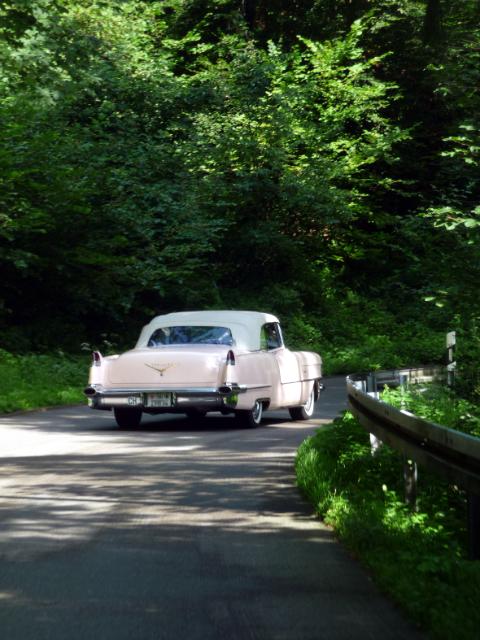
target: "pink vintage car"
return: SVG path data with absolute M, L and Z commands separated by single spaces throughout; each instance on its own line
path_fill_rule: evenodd
M 90 408 L 113 411 L 119 427 L 134 427 L 139 425 L 143 412 L 152 414 L 169 412 L 186 414 L 191 417 L 202 417 L 209 411 L 234 414 L 243 426 L 253 427 L 261 423 L 263 410 L 288 409 L 293 420 L 304 420 L 311 417 L 321 389 L 322 361 L 319 355 L 309 352 L 292 352 L 285 347 L 279 322 L 275 316 L 264 313 L 244 311 L 200 311 L 173 313 L 156 317 L 143 328 L 135 348 L 122 354 L 105 357 L 94 351 L 88 386 L 85 390 Z

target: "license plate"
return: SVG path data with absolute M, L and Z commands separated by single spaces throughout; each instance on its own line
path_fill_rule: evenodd
M 146 399 L 146 407 L 153 407 L 157 408 L 172 407 L 172 394 L 168 392 L 164 393 L 151 393 L 147 394 Z

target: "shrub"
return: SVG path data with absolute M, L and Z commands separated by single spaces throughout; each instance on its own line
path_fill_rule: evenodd
M 367 434 L 351 414 L 346 413 L 331 426 L 323 429 L 303 443 L 298 451 L 296 466 L 298 484 L 325 522 L 333 526 L 341 539 L 371 571 L 380 587 L 388 591 L 395 601 L 400 604 L 411 618 L 439 639 L 455 638 L 467 640 L 476 636 L 480 618 L 478 603 L 480 595 L 480 563 L 466 560 L 466 496 L 456 487 L 448 485 L 432 474 L 420 470 L 418 492 L 417 511 L 408 510 L 403 497 L 403 458 L 385 445 L 372 457 Z
M 87 380 L 88 362 L 85 356 L 80 357 L 68 356 L 60 352 L 53 354 L 43 354 L 15 355 L 0 349 L 0 378 L 3 391 L 0 397 L 0 412 L 11 412 L 17 410 L 25 410 L 49 406 L 80 403 L 84 400 L 82 389 Z

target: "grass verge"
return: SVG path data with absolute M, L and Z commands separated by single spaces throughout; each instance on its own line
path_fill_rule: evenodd
M 2 390 L 0 397 L 0 413 L 12 412 L 18 410 L 26 410 L 58 405 L 82 403 L 85 399 L 82 391 L 88 377 L 88 359 L 84 356 L 67 356 L 61 353 L 46 355 L 15 355 L 0 349 L 0 383 Z
M 371 453 L 368 435 L 351 414 L 347 412 L 331 426 L 323 429 L 302 444 L 297 454 L 296 467 L 298 484 L 323 519 L 334 528 L 339 537 L 350 550 L 371 572 L 378 585 L 398 603 L 411 619 L 436 639 L 472 640 L 477 637 L 480 624 L 480 562 L 467 560 L 466 501 L 464 493 L 426 472 L 419 470 L 418 511 L 412 512 L 405 506 L 403 496 L 403 458 L 385 445 L 373 457 Z

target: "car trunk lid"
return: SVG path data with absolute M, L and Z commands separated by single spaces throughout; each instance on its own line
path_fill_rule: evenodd
M 160 388 L 215 387 L 220 383 L 220 373 L 230 347 L 221 346 L 203 345 L 193 346 L 183 346 L 136 349 L 130 351 L 109 362 L 107 375 L 108 383 L 117 387 Z

